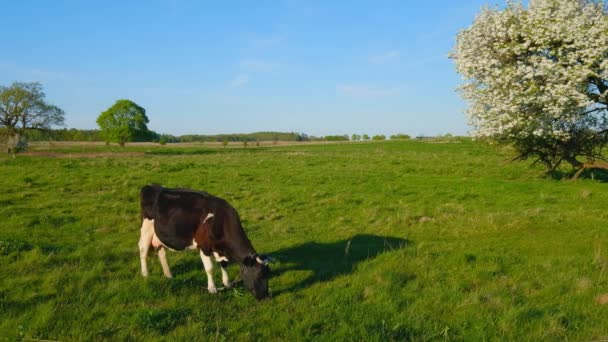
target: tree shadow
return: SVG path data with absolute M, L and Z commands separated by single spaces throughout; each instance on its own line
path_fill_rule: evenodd
M 297 291 L 308 287 L 316 283 L 329 281 L 339 276 L 351 273 L 358 263 L 374 258 L 383 253 L 404 248 L 411 245 L 411 241 L 403 238 L 379 236 L 367 234 L 359 234 L 347 239 L 331 243 L 309 242 L 293 247 L 276 251 L 270 254 L 274 258 L 278 259 L 281 263 L 289 266 L 273 268 L 271 277 L 276 277 L 292 271 L 313 271 L 311 276 L 285 289 L 273 291 L 275 296 L 285 292 Z
M 567 171 L 563 170 L 555 170 L 547 172 L 548 177 L 554 180 L 572 180 L 583 179 L 594 180 L 603 183 L 608 183 L 608 170 L 601 168 L 587 168 L 582 170 L 580 174 L 576 177 L 577 170 L 571 170 Z
M 597 181 L 604 183 L 608 182 L 608 170 L 599 168 L 591 168 L 584 170 L 578 177 L 578 179 L 589 179 Z M 573 172 L 573 174 L 570 178 L 575 174 Z

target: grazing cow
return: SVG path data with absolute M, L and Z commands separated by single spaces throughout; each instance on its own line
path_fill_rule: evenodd
M 244 286 L 258 299 L 268 298 L 268 279 L 269 273 L 268 258 L 257 254 L 243 229 L 237 212 L 227 201 L 204 192 L 185 189 L 171 189 L 156 185 L 145 185 L 140 192 L 142 225 L 139 245 L 142 276 L 148 276 L 146 259 L 150 246 L 157 249 L 164 275 L 168 278 L 172 277 L 166 258 L 166 249 L 179 251 L 187 249 L 198 249 L 207 275 L 209 293 L 217 292 L 212 273 L 213 268 L 212 257 L 221 265 L 223 285 L 228 288 L 230 284 L 226 268 L 229 261 L 239 263 Z

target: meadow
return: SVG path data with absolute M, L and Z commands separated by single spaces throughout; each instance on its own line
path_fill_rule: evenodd
M 590 173 L 575 182 L 546 177 L 541 169 L 524 162 L 510 162 L 514 152 L 461 138 L 435 141 L 396 141 L 319 145 L 268 146 L 244 148 L 211 146 L 59 147 L 41 150 L 42 155 L 0 156 L 0 340 L 252 340 L 378 341 L 489 340 L 607 340 L 608 334 L 608 194 L 605 180 Z M 140 229 L 138 190 L 147 183 L 202 189 L 228 200 L 238 210 L 248 234 L 258 252 L 273 256 L 270 300 L 257 301 L 240 286 L 211 296 L 206 290 L 206 280 L 199 256 L 193 252 L 167 254 L 175 279 L 165 279 L 154 252 L 149 257 L 150 278 L 140 277 L 137 243 Z M 233 279 L 239 272 L 234 264 L 229 270 Z M 215 282 L 221 284 L 218 267 Z

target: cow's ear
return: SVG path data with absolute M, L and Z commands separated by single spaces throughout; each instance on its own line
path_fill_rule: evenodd
M 261 264 L 266 265 L 275 261 L 275 259 L 267 255 L 259 255 L 256 259 L 257 262 Z
M 204 218 L 202 223 L 204 224 L 211 220 L 213 220 L 213 219 L 215 215 L 212 213 L 208 213 Z
M 256 261 L 260 264 L 267 266 L 270 262 L 274 261 L 271 257 L 264 255 L 259 255 L 256 257 Z

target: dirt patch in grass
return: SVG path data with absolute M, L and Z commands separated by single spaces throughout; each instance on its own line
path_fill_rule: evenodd
M 600 295 L 596 298 L 596 300 L 597 304 L 602 305 L 608 305 L 608 293 Z

